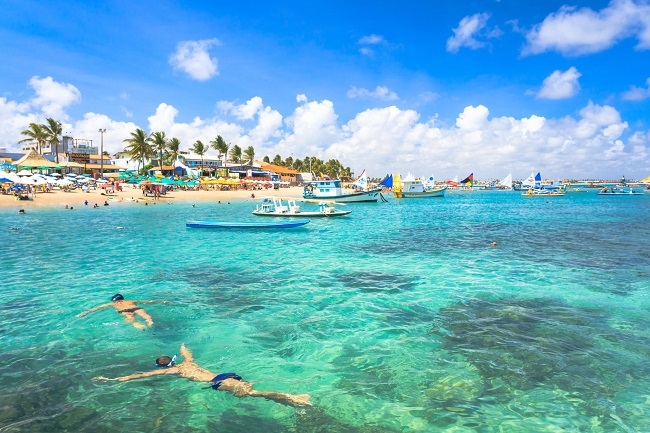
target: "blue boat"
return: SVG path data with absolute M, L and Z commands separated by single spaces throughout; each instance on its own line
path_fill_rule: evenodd
M 310 220 L 284 221 L 272 222 L 239 222 L 217 221 L 204 220 L 202 221 L 190 221 L 186 222 L 186 228 L 210 228 L 233 229 L 256 229 L 279 228 L 291 228 L 303 226 L 310 222 Z

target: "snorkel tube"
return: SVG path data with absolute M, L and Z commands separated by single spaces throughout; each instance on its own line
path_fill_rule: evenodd
M 157 359 L 154 365 L 155 367 L 162 368 L 169 368 L 174 366 L 176 362 L 177 355 L 174 355 L 171 359 L 169 363 L 165 365 L 165 364 L 162 365 L 158 363 L 158 361 L 160 358 Z

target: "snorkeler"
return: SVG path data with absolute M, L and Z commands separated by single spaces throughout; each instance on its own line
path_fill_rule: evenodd
M 172 357 L 166 356 L 159 357 L 155 361 L 156 370 L 114 378 L 108 378 L 101 376 L 93 377 L 94 381 L 126 381 L 159 375 L 174 374 L 193 381 L 210 383 L 210 388 L 229 392 L 238 397 L 248 396 L 253 397 L 260 397 L 286 405 L 294 407 L 301 406 L 311 406 L 309 394 L 294 395 L 286 393 L 254 390 L 251 383 L 242 380 L 240 376 L 234 373 L 223 373 L 217 375 L 201 367 L 195 362 L 192 354 L 183 342 L 179 351 L 185 360 L 181 363 L 176 364 L 176 355 Z
M 123 295 L 118 293 L 112 297 L 111 302 L 106 304 L 101 305 L 84 312 L 77 315 L 77 317 L 83 317 L 91 313 L 111 306 L 124 316 L 126 322 L 132 324 L 135 328 L 143 330 L 147 328 L 144 325 L 136 320 L 136 315 L 141 317 L 146 323 L 148 328 L 153 325 L 153 321 L 150 315 L 143 309 L 137 306 L 135 301 L 124 299 Z M 157 301 L 136 301 L 143 303 L 151 303 Z

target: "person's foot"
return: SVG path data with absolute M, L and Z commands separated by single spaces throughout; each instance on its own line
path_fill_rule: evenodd
M 292 395 L 290 396 L 290 400 L 292 404 L 292 406 L 296 407 L 301 406 L 312 406 L 310 399 L 311 398 L 309 394 L 302 394 L 298 395 Z

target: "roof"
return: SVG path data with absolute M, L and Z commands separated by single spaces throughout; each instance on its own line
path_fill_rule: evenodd
M 52 168 L 58 165 L 48 160 L 42 155 L 33 150 L 32 150 L 27 154 L 14 163 L 16 166 L 23 167 L 21 166 L 47 167 Z
M 295 175 L 299 174 L 299 172 L 293 169 L 288 167 L 265 163 L 260 161 L 261 169 L 264 170 L 272 171 L 278 174 L 290 174 Z

